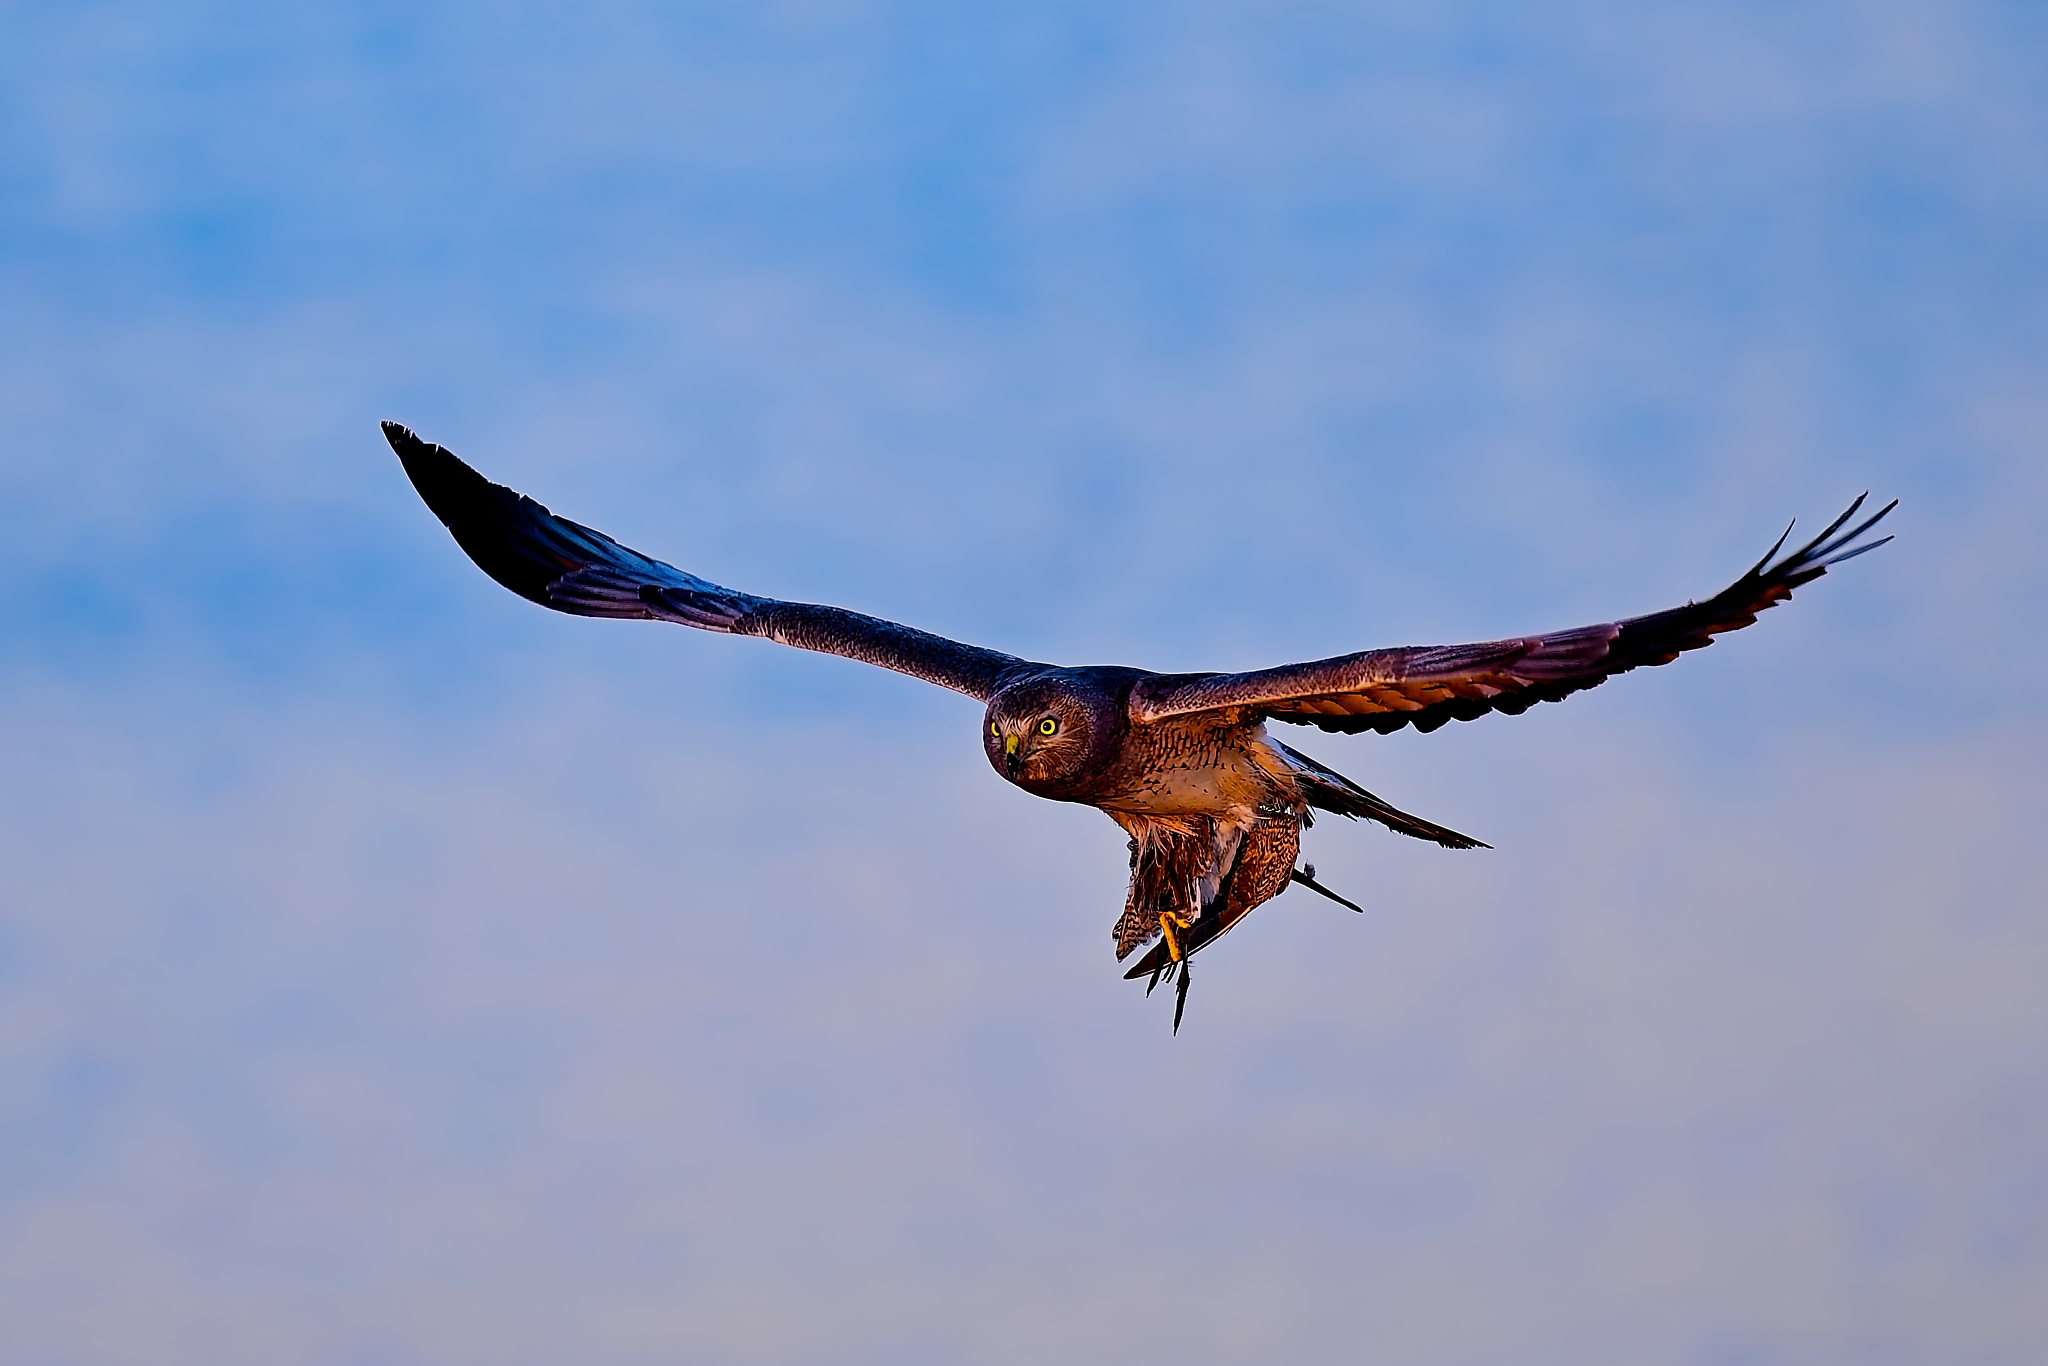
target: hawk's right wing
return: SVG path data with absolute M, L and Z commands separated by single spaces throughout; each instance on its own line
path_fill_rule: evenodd
M 575 615 L 663 620 L 724 633 L 763 637 L 796 647 L 843 656 L 884 667 L 984 700 L 1008 683 L 1049 667 L 839 608 L 774 600 L 727 589 L 645 556 L 592 529 L 557 516 L 536 501 L 485 479 L 445 448 L 425 442 L 400 424 L 386 421 L 382 429 L 419 493 L 469 556 L 498 583 L 540 605 Z

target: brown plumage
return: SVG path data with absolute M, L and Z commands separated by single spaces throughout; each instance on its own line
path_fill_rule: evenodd
M 982 740 L 988 761 L 1005 779 L 1038 796 L 1096 806 L 1128 834 L 1132 881 L 1113 935 L 1119 960 L 1152 944 L 1126 976 L 1176 980 L 1175 1030 L 1186 1002 L 1188 959 L 1294 881 L 1342 902 L 1294 862 L 1313 810 L 1372 820 L 1450 848 L 1486 847 L 1476 840 L 1396 809 L 1338 773 L 1269 737 L 1267 719 L 1342 731 L 1433 730 L 1447 722 L 1557 700 L 1637 667 L 1660 665 L 1746 624 L 1830 567 L 1891 539 L 1857 543 L 1897 502 L 1844 531 L 1863 497 L 1809 544 L 1778 560 L 1785 536 L 1742 578 L 1710 599 L 1639 618 L 1481 644 L 1377 650 L 1246 673 L 1162 675 L 1124 666 L 1059 667 L 1022 659 L 833 607 L 783 602 L 729 590 L 645 556 L 482 477 L 449 452 L 388 421 L 383 430 L 422 497 L 475 562 L 502 585 L 546 607 L 580 615 L 661 620 L 858 659 L 933 682 L 987 703 Z

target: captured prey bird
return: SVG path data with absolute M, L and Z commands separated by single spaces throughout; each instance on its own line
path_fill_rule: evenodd
M 1174 1031 L 1185 1007 L 1189 959 L 1293 882 L 1359 910 L 1315 880 L 1312 864 L 1297 870 L 1301 831 L 1318 811 L 1377 821 L 1400 833 L 1455 849 L 1484 848 L 1480 841 L 1397 809 L 1332 769 L 1268 735 L 1267 720 L 1342 732 L 1434 731 L 1446 723 L 1558 700 L 1637 667 L 1661 665 L 1744 625 L 1829 568 L 1891 540 L 1859 541 L 1897 502 L 1853 524 L 1862 495 L 1815 539 L 1779 558 L 1790 529 L 1749 572 L 1708 600 L 1626 620 L 1475 644 L 1379 649 L 1242 673 L 1159 673 L 1122 665 L 1063 667 L 1026 660 L 839 608 L 775 600 L 728 589 L 641 554 L 479 474 L 447 450 L 389 421 L 382 429 L 420 495 L 476 564 L 503 586 L 547 608 L 584 616 L 659 620 L 852 658 L 923 679 L 985 703 L 982 749 L 997 774 L 1035 796 L 1098 807 L 1127 833 L 1131 873 L 1126 902 L 1113 931 L 1118 961 L 1150 945 L 1125 977 L 1175 983 Z

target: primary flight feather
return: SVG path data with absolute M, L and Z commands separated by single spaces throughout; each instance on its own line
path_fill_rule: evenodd
M 1177 980 L 1174 1027 L 1185 1008 L 1188 958 L 1294 881 L 1342 902 L 1296 863 L 1301 832 L 1317 810 L 1364 818 L 1451 848 L 1485 847 L 1479 841 L 1398 810 L 1333 770 L 1267 735 L 1267 719 L 1337 731 L 1433 730 L 1446 723 L 1556 700 L 1638 667 L 1660 665 L 1745 625 L 1829 568 L 1892 539 L 1860 540 L 1897 502 L 1851 525 L 1863 496 L 1817 537 L 1780 559 L 1785 536 L 1739 580 L 1707 600 L 1623 621 L 1477 644 L 1384 649 L 1242 673 L 1160 674 L 1123 665 L 1063 667 L 1030 661 L 834 607 L 778 601 L 724 588 L 632 550 L 484 477 L 447 451 L 388 421 L 382 429 L 420 495 L 476 564 L 505 587 L 543 606 L 577 615 L 660 620 L 850 657 L 917 677 L 985 702 L 983 751 L 999 775 L 1036 796 L 1097 806 L 1128 834 L 1132 877 L 1114 933 L 1118 960 L 1153 945 L 1125 976 Z

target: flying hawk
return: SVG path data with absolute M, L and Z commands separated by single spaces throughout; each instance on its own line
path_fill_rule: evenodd
M 1359 910 L 1296 867 L 1301 832 L 1317 810 L 1379 821 L 1396 831 L 1455 849 L 1486 847 L 1480 841 L 1396 809 L 1340 774 L 1268 735 L 1267 719 L 1341 732 L 1432 731 L 1447 723 L 1557 700 L 1638 667 L 1661 665 L 1743 626 L 1830 567 L 1891 540 L 1857 542 L 1897 501 L 1843 531 L 1864 502 L 1862 495 L 1814 540 L 1779 559 L 1785 536 L 1747 573 L 1709 600 L 1618 622 L 1476 644 L 1381 649 L 1244 673 L 1161 674 L 1122 665 L 1063 667 L 1033 662 L 835 607 L 778 601 L 725 588 L 647 557 L 483 477 L 449 451 L 389 421 L 382 429 L 420 495 L 470 557 L 497 582 L 546 608 L 586 616 L 660 620 L 853 658 L 924 679 L 984 702 L 983 751 L 998 774 L 1035 796 L 1095 806 L 1129 836 L 1131 881 L 1113 936 L 1119 961 L 1151 944 L 1125 977 L 1176 982 L 1175 1032 L 1185 1007 L 1189 958 L 1294 881 Z

